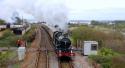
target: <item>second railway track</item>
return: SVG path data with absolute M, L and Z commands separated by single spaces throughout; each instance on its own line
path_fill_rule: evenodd
M 43 26 L 42 25 L 40 29 L 41 31 L 41 41 L 40 46 L 38 52 L 39 50 L 38 57 L 36 65 L 36 68 L 49 68 L 49 57 L 48 52 L 55 49 L 52 48 L 52 40 L 50 39 L 52 39 L 49 33 L 45 27 Z

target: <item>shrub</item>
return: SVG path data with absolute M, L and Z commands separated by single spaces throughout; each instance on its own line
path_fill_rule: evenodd
M 95 30 L 89 27 L 81 27 L 83 26 L 79 27 L 71 31 L 72 35 L 71 33 L 72 40 L 73 38 L 75 45 L 77 40 L 83 40 L 81 41 L 87 40 L 85 41 L 89 40 L 87 41 L 93 40 L 98 41 L 102 44 L 100 46 L 104 44 L 104 40 L 109 39 L 109 36 L 105 33 L 104 32 Z
M 93 55 L 92 55 L 88 57 L 90 58 L 90 59 L 95 62 L 102 65 L 100 66 L 103 68 L 110 68 L 111 66 L 111 57 L 105 56 Z
M 105 47 L 101 48 L 98 52 L 98 55 L 102 56 L 106 57 L 104 56 L 109 56 L 110 57 L 115 55 L 115 53 L 111 50 L 113 49 L 103 48 Z
M 111 61 L 111 57 L 105 56 L 93 55 L 92 55 L 88 57 L 92 60 L 93 60 L 98 63 L 106 63 L 110 61 Z
M 98 51 L 98 55 L 93 55 L 89 56 L 89 58 L 97 63 L 101 64 L 102 68 L 111 68 L 112 60 L 112 58 L 117 54 L 111 50 L 113 49 L 103 48 L 102 48 Z
M 16 42 L 15 42 L 18 37 L 14 35 L 11 31 L 12 30 L 6 29 L 8 30 L 5 30 L 2 37 L 0 37 L 0 46 L 3 47 L 15 46 Z
M 2 37 L 0 37 L 0 41 L 1 40 L 9 36 L 13 36 L 14 34 L 8 29 L 4 31 Z
M 28 42 L 32 42 L 31 37 L 32 37 L 36 27 L 34 26 L 32 26 L 30 30 L 25 33 L 22 37 L 22 38 Z M 35 35 L 34 34 L 34 36 L 35 36 Z

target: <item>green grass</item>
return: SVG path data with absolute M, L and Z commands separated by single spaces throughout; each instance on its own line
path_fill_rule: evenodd
M 10 60 L 14 60 L 12 58 L 16 56 L 16 55 L 15 51 L 2 51 L 4 52 L 0 52 L 0 67 L 6 67 L 8 64 Z
M 13 68 L 20 68 L 20 63 L 17 63 L 13 65 Z

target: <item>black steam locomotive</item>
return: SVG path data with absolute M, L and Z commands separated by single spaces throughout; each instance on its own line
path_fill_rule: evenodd
M 53 35 L 53 39 L 56 51 L 56 52 L 59 58 L 60 57 L 68 57 L 75 56 L 75 53 L 73 53 L 70 39 L 69 40 L 68 34 L 62 33 L 64 32 L 56 31 L 55 31 Z

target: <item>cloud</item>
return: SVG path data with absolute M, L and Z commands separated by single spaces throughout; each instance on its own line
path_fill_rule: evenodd
M 116 8 L 125 8 L 125 3 L 124 5 L 125 1 L 125 0 L 67 0 L 66 3 L 68 7 L 72 10 L 86 10 L 99 9 L 106 9 L 111 8 L 109 9 Z
M 8 21 L 11 21 L 11 17 L 12 17 L 14 12 L 18 12 L 21 17 L 24 16 L 24 18 L 28 18 L 33 19 L 39 21 L 46 21 L 51 24 L 65 24 L 62 22 L 66 22 L 69 19 L 110 19 L 124 19 L 125 11 L 125 1 L 123 0 L 0 0 L 0 7 L 1 11 L 0 14 L 0 18 L 4 19 Z
M 123 8 L 117 8 L 113 9 L 100 9 L 90 10 L 78 11 L 74 11 L 70 12 L 69 17 L 69 19 L 73 20 L 71 19 L 75 19 L 80 20 L 78 19 L 83 20 L 83 19 L 86 20 L 125 20 L 124 16 L 125 14 L 125 9 Z
M 61 26 L 64 25 L 67 20 L 67 15 L 68 11 L 65 5 L 65 0 L 12 0 L 14 1 L 10 0 L 3 0 L 5 1 L 1 1 L 0 4 L 1 7 L 0 8 L 2 11 L 0 14 L 0 18 L 2 18 L 8 21 L 10 21 L 12 16 L 13 16 L 15 12 L 19 14 L 16 14 L 22 17 L 22 15 L 25 19 L 25 17 L 32 18 L 34 17 L 35 20 L 40 21 L 46 21 L 48 23 L 53 24 L 57 24 Z

